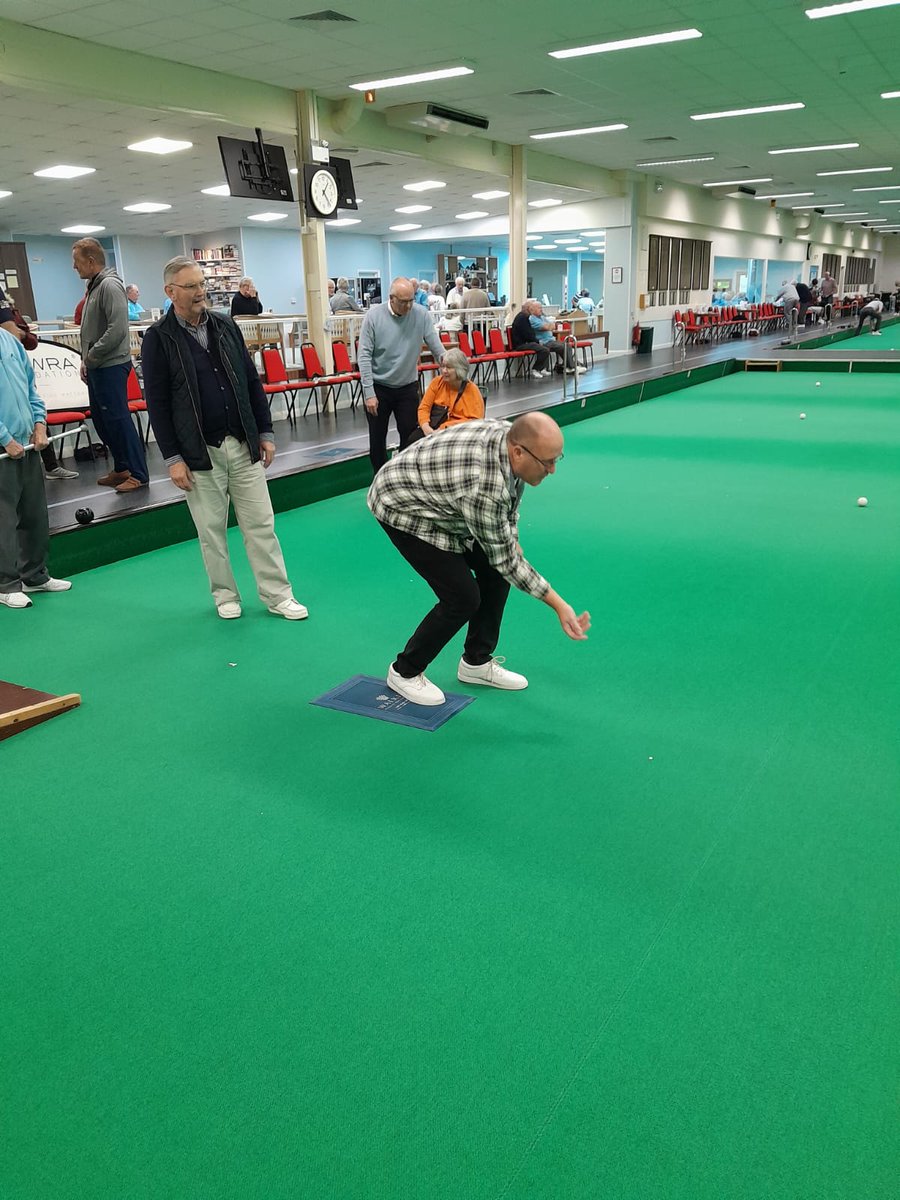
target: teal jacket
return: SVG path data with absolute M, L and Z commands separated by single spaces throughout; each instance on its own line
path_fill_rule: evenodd
M 46 420 L 46 407 L 36 390 L 33 370 L 27 354 L 20 341 L 6 330 L 0 329 L 0 446 L 6 447 L 12 439 L 23 445 L 29 444 L 36 422 Z

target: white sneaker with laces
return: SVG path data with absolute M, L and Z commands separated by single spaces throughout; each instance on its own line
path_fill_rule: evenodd
M 24 584 L 23 589 L 25 593 L 46 592 L 61 592 L 70 590 L 72 586 L 71 581 L 62 580 L 50 577 L 43 584 L 37 585 L 32 585 Z
M 872 331 L 872 336 L 881 336 L 881 332 L 879 331 Z
M 539 370 L 535 370 L 531 373 L 533 378 L 538 379 L 543 379 L 547 377 L 550 373 L 550 372 Z
M 444 704 L 446 699 L 444 693 L 421 674 L 408 679 L 401 676 L 391 663 L 386 679 L 387 685 L 406 699 L 415 704 L 432 707 Z
M 577 374 L 581 374 L 585 373 L 586 369 L 583 365 L 577 365 L 575 369 Z
M 8 593 L 0 592 L 0 604 L 4 605 L 11 608 L 26 608 L 31 606 L 32 602 L 28 596 L 22 591 Z
M 242 614 L 242 608 L 240 603 L 236 601 L 227 601 L 217 605 L 217 612 L 220 618 L 228 620 L 240 618 Z
M 49 471 L 45 472 L 46 478 L 50 479 L 67 480 L 78 478 L 78 472 L 69 470 L 58 465 L 57 467 Z
M 278 615 L 290 620 L 302 620 L 308 618 L 308 609 L 303 605 L 296 601 L 293 597 L 289 597 L 278 604 L 269 607 L 268 611 L 274 615 Z
M 504 657 L 493 657 L 488 663 L 481 665 L 470 665 L 464 658 L 460 659 L 457 676 L 460 682 L 494 687 L 505 690 L 523 690 L 528 687 L 528 679 L 524 676 L 506 669 L 501 665 L 506 661 Z

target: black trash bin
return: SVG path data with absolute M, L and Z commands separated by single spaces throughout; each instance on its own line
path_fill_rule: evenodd
M 654 332 L 653 328 L 642 328 L 640 332 L 640 340 L 637 349 L 637 354 L 651 354 L 653 347 L 653 338 Z

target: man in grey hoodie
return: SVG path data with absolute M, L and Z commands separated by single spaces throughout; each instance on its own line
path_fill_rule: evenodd
M 94 238 L 82 238 L 73 244 L 73 269 L 88 283 L 80 330 L 82 362 L 81 374 L 88 387 L 92 420 L 99 435 L 113 454 L 113 470 L 97 480 L 99 485 L 113 487 L 121 494 L 147 486 L 149 477 L 144 448 L 128 409 L 127 398 L 127 379 L 132 368 L 127 305 L 124 283 L 112 268 L 107 268 L 103 247 Z

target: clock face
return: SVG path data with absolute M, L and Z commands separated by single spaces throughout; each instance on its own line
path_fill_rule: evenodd
M 338 187 L 333 175 L 329 172 L 324 170 L 317 170 L 312 176 L 310 183 L 310 198 L 317 211 L 323 215 L 330 216 L 336 211 L 338 204 Z

